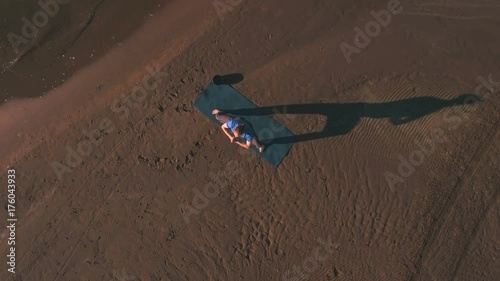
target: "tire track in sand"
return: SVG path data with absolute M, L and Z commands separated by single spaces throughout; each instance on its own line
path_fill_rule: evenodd
M 120 181 L 113 187 L 106 197 L 99 206 L 95 209 L 91 218 L 85 230 L 79 237 L 76 244 L 73 248 L 65 262 L 63 264 L 61 268 L 57 273 L 54 279 L 53 278 L 54 281 L 58 279 L 60 275 L 60 273 L 64 270 L 68 263 L 70 261 L 82 239 L 86 234 L 90 228 L 92 224 L 92 223 L 102 207 L 108 200 L 120 184 L 126 179 L 127 179 L 130 172 L 134 167 L 135 166 L 131 166 L 127 171 L 126 175 L 122 177 Z
M 466 241 L 466 245 L 471 238 L 474 227 L 485 216 L 481 216 L 482 212 L 477 215 L 473 212 L 467 211 L 467 206 L 462 206 L 456 203 L 465 196 L 467 191 L 472 191 L 463 189 L 474 179 L 483 159 L 494 142 L 494 138 L 497 132 L 496 128 L 498 120 L 487 134 L 484 141 L 480 143 L 479 147 L 474 154 L 462 177 L 457 182 L 450 193 L 446 202 L 436 216 L 435 221 L 429 228 L 428 234 L 424 238 L 424 246 L 420 252 L 418 260 L 415 262 L 416 268 L 410 275 L 408 280 L 412 281 L 417 280 L 429 280 L 429 277 L 435 277 L 424 272 L 425 266 L 437 264 L 434 271 L 443 269 L 447 264 L 443 265 L 447 260 L 442 258 L 450 257 L 449 263 L 454 264 L 453 256 L 448 256 L 448 250 L 460 243 L 457 239 L 460 235 L 453 237 L 449 236 L 449 233 L 454 231 L 446 231 L 448 227 L 455 231 L 459 231 L 462 226 L 455 223 L 454 219 L 458 217 L 462 216 L 462 221 L 469 222 L 471 230 L 467 229 L 461 229 L 462 233 L 471 233 L 465 236 Z M 441 242 L 452 246 L 446 248 L 441 246 Z M 455 212 L 461 209 L 466 210 L 461 214 Z M 453 267 L 451 264 L 447 267 Z M 450 280 L 446 278 L 442 280 Z M 435 248 L 437 252 L 434 252 Z
M 61 220 L 57 223 L 56 227 L 53 231 L 45 245 L 48 245 L 38 250 L 40 250 L 38 255 L 32 255 L 33 259 L 31 263 L 27 266 L 28 270 L 25 274 L 29 274 L 32 270 L 39 259 L 44 253 L 46 249 L 50 247 L 51 242 L 53 242 L 55 236 L 70 212 L 72 206 L 75 200 L 81 192 L 86 185 L 92 180 L 94 175 L 98 171 L 100 171 L 104 168 L 103 165 L 121 146 L 130 137 L 134 135 L 130 134 L 133 130 L 131 129 L 115 144 L 102 160 L 100 160 L 97 164 L 91 171 L 87 179 L 80 186 L 71 196 L 71 199 L 67 202 L 70 204 L 65 204 L 61 207 L 58 210 L 54 216 L 50 221 L 54 221 L 56 217 L 61 216 L 61 212 L 63 214 Z M 22 262 L 23 260 L 33 248 L 38 240 L 38 238 L 31 243 L 26 252 L 21 258 L 19 262 Z M 134 127 L 140 122 L 144 121 L 149 115 L 145 115 L 135 123 L 131 126 Z M 46 228 L 36 237 L 42 237 L 51 228 Z M 62 212 L 66 205 L 68 207 Z M 10 278 L 6 280 L 13 280 Z

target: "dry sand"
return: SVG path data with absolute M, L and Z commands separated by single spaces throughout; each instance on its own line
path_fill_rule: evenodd
M 20 29 L 20 18 L 38 11 L 33 3 L 16 6 L 10 1 L 1 1 L 1 63 L 0 150 L 2 204 L 7 205 L 7 169 L 16 169 L 16 274 L 7 271 L 8 229 L 0 231 L 0 280 L 434 280 L 499 280 L 499 148 L 498 127 L 499 113 L 500 3 L 496 1 L 401 1 L 400 12 L 365 46 L 347 60 L 340 47 L 343 42 L 355 46 L 355 27 L 363 28 L 374 19 L 370 11 L 386 10 L 390 1 L 315 0 L 311 1 L 227 1 L 236 7 L 220 16 L 211 0 L 175 1 L 106 1 L 69 2 L 41 31 L 34 44 L 16 55 L 4 34 Z M 277 170 L 257 156 L 231 144 L 219 129 L 192 105 L 214 74 L 243 73 L 244 80 L 233 86 L 259 106 L 289 105 L 286 113 L 275 117 L 297 135 L 323 131 L 310 140 L 297 142 Z M 136 102 L 130 91 L 150 80 L 152 88 Z M 465 103 L 456 99 L 466 94 L 481 96 L 482 102 Z M 54 169 L 55 162 L 75 166 L 59 176 Z M 1 212 L 0 219 L 7 224 L 7 212 Z M 347 130 L 339 130 L 338 124 L 349 125 Z

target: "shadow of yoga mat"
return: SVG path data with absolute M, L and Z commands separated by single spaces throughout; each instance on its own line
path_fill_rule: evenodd
M 291 143 L 273 143 L 271 139 L 280 138 L 293 138 L 294 136 L 290 131 L 268 115 L 260 115 L 246 116 L 242 115 L 243 119 L 250 122 L 259 139 L 266 145 L 265 151 L 261 154 L 252 146 L 252 150 L 277 168 L 284 158 L 288 153 L 293 144 Z M 258 109 L 253 103 L 229 85 L 216 85 L 211 83 L 204 91 L 194 104 L 194 106 L 210 119 L 220 125 L 221 123 L 215 119 L 215 116 L 211 113 L 213 109 L 218 109 L 230 111 L 236 111 L 240 109 Z

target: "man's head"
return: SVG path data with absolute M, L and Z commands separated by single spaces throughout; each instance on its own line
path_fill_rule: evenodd
M 236 138 L 237 137 L 241 137 L 239 136 L 243 135 L 244 131 L 244 125 L 242 124 L 238 126 L 234 129 L 234 131 L 233 132 Z

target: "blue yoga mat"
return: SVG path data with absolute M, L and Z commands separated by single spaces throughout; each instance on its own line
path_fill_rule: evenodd
M 279 138 L 293 140 L 294 136 L 290 131 L 278 122 L 268 115 L 260 113 L 258 108 L 250 101 L 232 87 L 228 85 L 216 85 L 211 83 L 194 104 L 195 107 L 217 124 L 221 124 L 211 112 L 214 109 L 220 109 L 235 115 L 241 116 L 244 121 L 250 123 L 258 137 L 266 146 L 265 152 L 260 153 L 254 148 L 251 149 L 274 166 L 278 167 L 293 145 L 293 141 L 277 143 L 273 143 L 273 139 Z M 246 115 L 238 114 L 238 110 L 245 112 L 255 112 L 251 115 Z

